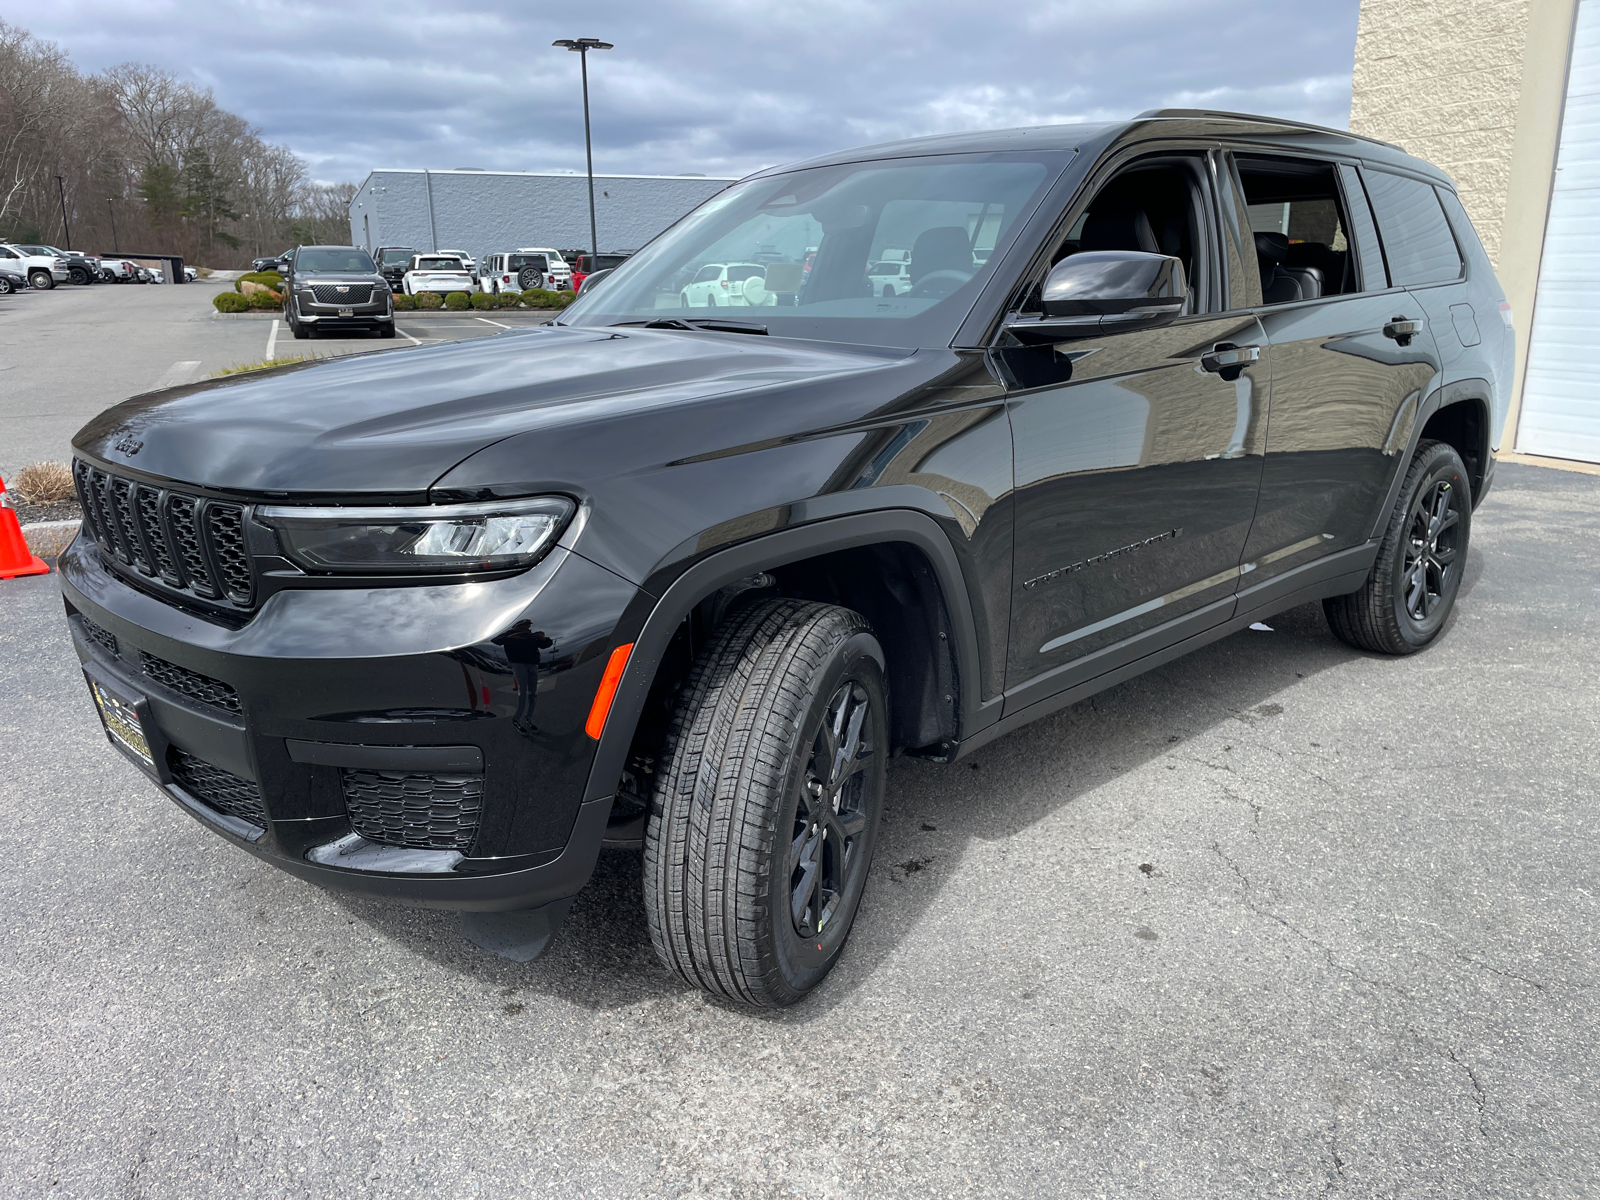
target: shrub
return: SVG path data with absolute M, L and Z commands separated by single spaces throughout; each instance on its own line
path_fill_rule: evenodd
M 494 309 L 497 305 L 497 297 L 488 293 L 479 292 L 473 294 L 470 299 L 471 307 L 480 311 Z
M 225 292 L 216 294 L 213 298 L 213 305 L 219 312 L 228 313 L 245 312 L 249 307 L 249 299 L 237 292 Z
M 450 311 L 463 311 L 469 307 L 469 298 L 467 293 L 461 292 L 453 292 L 446 295 L 443 306 Z
M 418 309 L 433 310 L 443 307 L 444 299 L 437 293 L 426 292 L 418 295 L 414 298 Z
M 282 298 L 278 293 L 270 291 L 261 291 L 252 293 L 245 298 L 247 306 L 250 310 L 275 310 L 282 308 Z
M 550 308 L 556 306 L 556 293 L 543 289 L 526 289 L 521 295 L 522 302 L 530 307 L 537 308 Z
M 273 271 L 255 272 L 242 274 L 235 282 L 235 291 L 243 292 L 241 285 L 246 282 L 256 283 L 274 290 L 280 289 L 283 283 L 283 277 L 278 272 Z
M 554 293 L 557 308 L 564 308 L 574 302 L 576 298 L 576 292 L 564 290 Z
M 514 292 L 502 292 L 496 297 L 497 301 L 497 307 L 502 308 L 516 308 L 520 306 L 522 302 L 521 294 Z
M 393 306 L 396 311 L 413 311 L 418 307 L 417 297 L 396 291 L 393 296 Z
M 55 462 L 37 462 L 21 468 L 12 479 L 10 487 L 28 503 L 36 505 L 51 504 L 71 498 L 74 494 L 74 485 L 71 469 L 64 464 Z

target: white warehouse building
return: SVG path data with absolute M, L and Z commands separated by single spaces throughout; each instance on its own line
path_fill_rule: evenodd
M 371 250 L 384 246 L 407 246 L 417 250 L 458 249 L 478 257 L 520 247 L 589 248 L 590 234 L 587 177 L 583 175 L 466 170 L 379 169 L 368 174 L 349 209 L 352 244 Z M 734 179 L 697 176 L 596 175 L 594 181 L 599 253 L 634 251 L 703 201 L 730 185 Z

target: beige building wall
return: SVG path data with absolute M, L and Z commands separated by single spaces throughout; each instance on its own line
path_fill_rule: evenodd
M 1358 23 L 1350 127 L 1353 132 L 1391 142 L 1450 173 L 1513 306 L 1518 336 L 1517 374 L 1502 448 L 1512 447 L 1557 148 L 1576 0 L 1363 0 Z

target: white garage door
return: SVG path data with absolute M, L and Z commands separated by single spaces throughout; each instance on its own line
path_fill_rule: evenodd
M 1526 453 L 1600 462 L 1600 248 L 1600 0 L 1580 0 L 1557 164 L 1534 313 L 1516 449 Z

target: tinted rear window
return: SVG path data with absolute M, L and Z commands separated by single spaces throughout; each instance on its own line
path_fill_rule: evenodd
M 1424 182 L 1369 168 L 1364 173 L 1367 190 L 1374 209 L 1393 286 L 1411 286 L 1448 281 L 1461 277 L 1462 259 L 1434 187 Z

